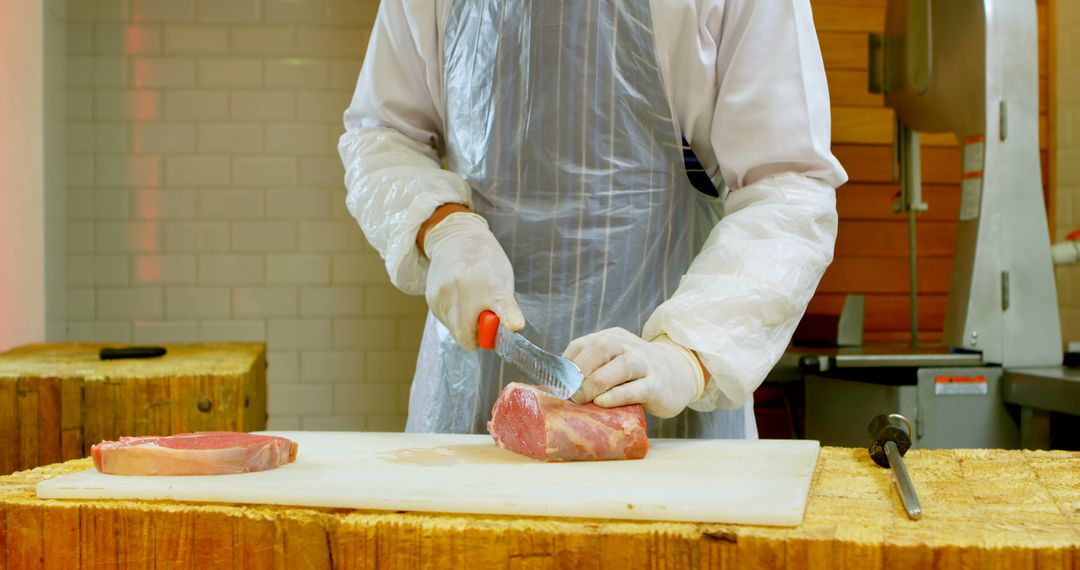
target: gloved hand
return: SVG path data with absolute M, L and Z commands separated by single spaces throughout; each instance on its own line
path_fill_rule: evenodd
M 425 296 L 432 312 L 449 330 L 454 339 L 468 352 L 477 349 L 477 322 L 480 312 L 491 309 L 509 329 L 516 331 L 523 329 L 526 322 L 514 298 L 514 274 L 507 256 L 481 216 L 463 212 L 449 215 L 429 230 L 424 237 L 423 249 L 430 262 L 427 275 Z
M 579 338 L 570 343 L 563 356 L 575 362 L 585 376 L 582 386 L 571 399 L 578 403 L 592 402 L 599 406 L 607 408 L 636 403 L 642 404 L 646 412 L 661 418 L 673 417 L 702 395 L 705 383 L 704 372 L 695 355 L 689 350 L 673 342 L 665 334 L 650 342 L 622 328 L 612 328 Z

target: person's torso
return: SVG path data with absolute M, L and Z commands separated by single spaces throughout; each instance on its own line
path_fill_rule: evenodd
M 691 185 L 685 171 L 679 127 L 672 114 L 656 53 L 650 4 L 644 1 L 604 0 L 593 2 L 534 0 L 457 0 L 446 21 L 443 82 L 447 165 L 470 184 L 474 210 L 486 218 L 515 268 L 517 296 L 536 340 L 545 349 L 558 351 L 578 335 L 618 326 L 640 334 L 644 322 L 659 303 L 670 297 L 717 217 L 720 201 L 701 196 Z
M 710 136 L 713 128 L 713 115 L 717 94 L 717 56 L 726 0 L 652 0 L 647 2 L 652 16 L 653 47 L 663 86 L 679 131 L 691 146 L 704 171 L 712 178 L 715 185 L 722 185 L 717 168 L 717 161 Z M 445 118 L 442 65 L 445 60 L 445 48 L 446 26 L 456 0 L 418 0 L 424 4 L 433 3 L 434 9 L 430 13 L 432 29 L 421 29 L 416 32 L 429 35 L 420 41 L 438 41 L 439 62 L 429 62 L 432 94 L 439 114 Z
M 447 168 L 461 175 L 470 187 L 473 209 L 487 220 L 514 268 L 516 298 L 528 322 L 523 334 L 542 348 L 558 354 L 575 338 L 610 327 L 622 327 L 638 335 L 657 305 L 670 298 L 710 230 L 719 220 L 720 200 L 695 190 L 686 174 L 679 124 L 673 113 L 658 52 L 649 1 L 454 0 L 442 31 L 443 63 L 441 83 Z M 495 398 L 515 373 L 489 352 L 465 353 L 433 318 L 428 320 L 410 403 L 410 431 L 480 431 Z M 671 420 L 650 419 L 650 434 L 667 436 L 740 436 L 745 433 L 743 410 L 701 414 L 689 411 Z

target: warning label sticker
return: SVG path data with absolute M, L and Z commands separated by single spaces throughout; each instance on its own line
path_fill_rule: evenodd
M 985 140 L 982 135 L 965 138 L 963 142 L 963 173 L 968 174 L 977 173 L 981 176 L 984 166 Z
M 980 214 L 981 198 L 983 183 L 984 157 L 985 151 L 985 139 L 982 135 L 965 138 L 963 142 L 963 176 L 961 188 L 961 202 L 959 216 L 959 221 L 966 221 L 978 219 Z
M 976 176 L 966 177 L 962 180 L 961 189 L 961 200 L 959 216 L 960 221 L 965 221 L 977 219 L 980 213 L 982 184 L 983 180 L 981 176 Z
M 969 395 L 988 395 L 988 383 L 986 377 L 982 376 L 939 376 L 935 378 L 935 395 L 940 396 Z

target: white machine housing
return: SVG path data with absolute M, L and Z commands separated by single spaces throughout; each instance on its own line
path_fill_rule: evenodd
M 1037 14 L 1034 0 L 890 0 L 888 7 L 883 54 L 883 89 L 887 106 L 894 108 L 900 121 L 914 132 L 954 132 L 963 149 L 962 199 L 945 329 L 945 343 L 954 348 L 981 352 L 984 363 L 1013 367 L 1059 365 L 1062 361 L 1062 342 L 1046 212 L 1043 199 L 1040 167 Z

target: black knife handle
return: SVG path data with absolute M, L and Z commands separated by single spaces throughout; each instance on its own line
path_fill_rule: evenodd
M 136 358 L 148 358 L 157 357 L 165 355 L 167 351 L 164 347 L 154 346 L 131 346 L 133 347 L 113 348 L 102 348 L 99 352 L 99 356 L 101 360 L 125 359 Z

